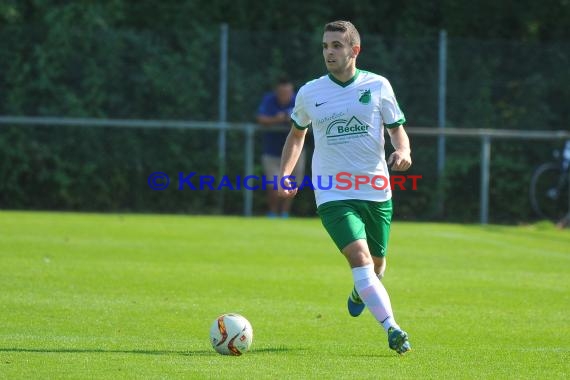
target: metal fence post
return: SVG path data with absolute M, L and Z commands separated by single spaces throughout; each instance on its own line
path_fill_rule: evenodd
M 220 24 L 220 50 L 219 83 L 219 101 L 218 120 L 223 126 L 218 133 L 218 178 L 222 178 L 222 176 L 226 174 L 226 135 L 227 133 L 225 124 L 227 120 L 227 98 L 228 66 L 228 24 Z M 219 212 L 223 212 L 224 206 L 224 191 L 218 191 L 218 204 Z
M 143 128 L 156 130 L 166 128 L 172 128 L 198 131 L 203 130 L 211 131 L 229 128 L 246 133 L 244 145 L 244 166 L 246 175 L 254 173 L 254 139 L 258 126 L 251 123 L 221 123 L 217 121 L 160 120 L 78 118 L 13 116 L 0 115 L 0 130 L 6 127 L 13 126 L 47 127 L 106 128 Z M 529 141 L 556 140 L 561 141 L 570 139 L 570 130 L 518 130 L 471 128 L 446 128 L 410 127 L 406 129 L 410 135 L 427 136 L 437 137 L 443 134 L 457 138 L 476 138 L 481 140 L 480 217 L 481 224 L 489 223 L 489 211 L 491 144 L 491 139 L 524 140 Z M 253 194 L 250 190 L 244 193 L 244 215 L 252 215 L 253 205 Z M 570 190 L 568 200 L 570 205 Z
M 442 131 L 446 125 L 446 103 L 447 55 L 447 32 L 444 30 L 440 30 L 439 37 L 439 59 L 438 92 L 438 126 Z M 443 214 L 444 210 L 444 187 L 445 165 L 445 155 L 446 151 L 445 146 L 445 135 L 440 134 L 438 138 L 437 172 L 438 176 L 437 200 L 436 213 L 440 218 Z
M 244 176 L 248 175 L 252 175 L 254 170 L 254 144 L 255 126 L 252 124 L 247 125 L 245 130 L 244 159 Z M 248 217 L 252 216 L 253 200 L 253 191 L 244 188 L 244 216 Z
M 482 136 L 481 157 L 481 176 L 480 199 L 480 224 L 488 224 L 488 212 L 489 196 L 490 174 L 490 167 L 491 145 L 490 141 L 491 139 L 489 135 Z

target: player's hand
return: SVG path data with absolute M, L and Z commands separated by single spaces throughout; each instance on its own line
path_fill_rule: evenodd
M 289 177 L 285 176 L 286 177 L 283 177 L 279 184 L 278 189 L 278 196 L 282 197 L 283 198 L 291 198 L 295 196 L 298 190 L 297 184 L 293 185 Z
M 409 150 L 404 151 L 400 151 L 396 150 L 396 151 L 392 153 L 389 157 L 387 161 L 387 165 L 390 166 L 392 170 L 397 171 L 405 171 L 409 169 L 412 163 L 410 152 Z

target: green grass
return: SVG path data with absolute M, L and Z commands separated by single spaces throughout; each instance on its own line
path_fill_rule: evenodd
M 356 319 L 349 317 L 344 305 L 351 286 L 351 272 L 317 219 L 268 220 L 261 218 L 154 216 L 1 212 L 0 223 L 0 378 L 247 378 L 252 379 L 337 378 L 562 378 L 570 376 L 570 231 L 559 231 L 548 225 L 505 227 L 394 222 L 385 284 L 391 296 L 398 321 L 409 333 L 414 351 L 401 358 L 388 349 L 385 335 L 368 312 Z M 255 334 L 252 350 L 242 357 L 224 357 L 214 352 L 208 343 L 209 324 L 223 312 L 240 312 L 251 321 Z

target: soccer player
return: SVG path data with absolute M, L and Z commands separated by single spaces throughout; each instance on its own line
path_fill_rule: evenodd
M 265 94 L 259 106 L 257 116 L 257 122 L 267 129 L 263 134 L 263 144 L 262 164 L 265 176 L 270 180 L 279 175 L 281 154 L 285 142 L 288 134 L 287 131 L 272 130 L 272 127 L 279 126 L 286 126 L 290 125 L 290 115 L 295 103 L 295 93 L 293 83 L 285 77 L 280 77 L 276 83 L 273 91 Z M 267 189 L 268 217 L 288 217 L 292 206 L 292 198 L 279 199 L 277 190 L 268 185 Z M 304 151 L 300 156 L 296 166 L 293 172 L 295 176 L 304 177 L 305 156 Z
M 411 152 L 408 136 L 404 129 L 405 117 L 397 102 L 392 88 L 387 79 L 379 75 L 356 68 L 356 61 L 361 49 L 359 34 L 353 24 L 347 21 L 335 21 L 325 25 L 322 44 L 324 61 L 329 74 L 304 84 L 299 90 L 291 117 L 293 124 L 283 148 L 280 173 L 284 187 L 280 185 L 279 194 L 283 197 L 293 197 L 298 189 L 293 186 L 291 174 L 302 149 L 308 126 L 312 125 L 315 143 L 312 165 L 312 177 L 318 213 L 325 228 L 338 248 L 346 258 L 351 268 L 354 282 L 354 287 L 347 301 L 349 314 L 358 317 L 366 306 L 386 331 L 390 348 L 402 355 L 411 349 L 407 333 L 402 330 L 395 320 L 388 293 L 381 282 L 386 266 L 386 256 L 392 213 L 392 206 L 388 167 L 395 171 L 406 171 L 411 165 Z M 387 128 L 394 151 L 386 162 L 384 147 L 384 128 Z

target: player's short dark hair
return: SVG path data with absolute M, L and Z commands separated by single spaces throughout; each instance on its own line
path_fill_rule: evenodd
M 347 34 L 349 44 L 352 46 L 356 46 L 356 45 L 360 46 L 361 42 L 359 33 L 356 28 L 351 22 L 342 20 L 339 20 L 327 23 L 324 28 L 324 32 L 342 32 Z

